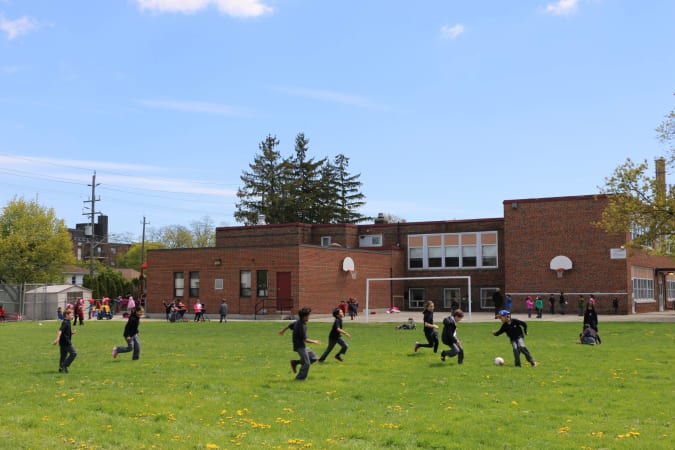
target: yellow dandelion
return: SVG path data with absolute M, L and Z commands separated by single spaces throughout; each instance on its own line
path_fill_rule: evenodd
M 219 446 L 217 444 L 211 443 L 207 443 L 206 448 L 209 449 L 219 449 Z

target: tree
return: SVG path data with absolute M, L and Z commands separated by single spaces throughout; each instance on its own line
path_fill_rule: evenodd
M 125 254 L 120 256 L 116 262 L 118 268 L 132 268 L 139 271 L 142 262 L 141 249 L 141 243 L 133 243 Z M 148 250 L 163 249 L 167 247 L 164 244 L 159 242 L 146 242 L 144 244 L 144 249 L 147 253 Z
M 630 240 L 625 244 L 631 247 L 645 249 L 654 254 L 675 255 L 675 190 L 666 188 L 665 176 L 666 166 L 673 166 L 675 161 L 675 148 L 672 144 L 675 140 L 675 110 L 666 116 L 663 122 L 656 128 L 658 141 L 671 147 L 667 150 L 671 153 L 670 159 L 660 158 L 656 160 L 656 173 L 653 177 L 648 175 L 649 164 L 645 160 L 638 165 L 629 159 L 615 170 L 613 175 L 605 180 L 605 186 L 600 193 L 609 194 L 608 206 L 603 212 L 601 219 L 597 225 L 609 233 L 630 233 Z
M 357 223 L 372 219 L 359 214 L 357 210 L 365 204 L 364 200 L 365 196 L 361 193 L 360 188 L 362 184 L 359 180 L 361 174 L 351 175 L 348 173 L 349 159 L 341 153 L 335 157 L 335 163 L 338 187 L 338 208 L 336 220 L 339 223 Z
M 68 230 L 63 220 L 57 218 L 53 209 L 44 207 L 33 201 L 27 201 L 22 198 L 15 198 L 4 207 L 0 219 L 0 280 L 10 283 L 45 283 L 63 280 L 63 271 L 65 265 L 74 263 L 72 244 Z
M 193 247 L 202 248 L 215 246 L 215 226 L 212 220 L 209 216 L 205 216 L 199 221 L 195 221 L 191 222 L 191 231 L 193 238 Z
M 288 167 L 283 161 L 280 153 L 277 149 L 279 142 L 275 136 L 268 135 L 266 139 L 259 144 L 260 154 L 256 155 L 253 163 L 249 164 L 250 172 L 244 172 L 240 178 L 244 186 L 238 189 L 237 196 L 241 201 L 237 203 L 234 215 L 236 221 L 249 225 L 257 224 L 260 215 L 264 215 L 269 223 L 283 223 L 288 218 L 283 215 L 283 202 L 288 198 L 288 194 L 285 190 L 283 181 L 288 177 Z
M 317 223 L 318 220 L 316 207 L 320 200 L 321 193 L 320 188 L 320 169 L 327 159 L 316 161 L 312 158 L 307 158 L 309 141 L 302 132 L 296 136 L 295 143 L 295 157 L 287 162 L 290 177 L 287 181 L 289 185 L 289 190 L 291 193 L 291 204 L 288 206 L 291 211 L 295 211 L 296 217 L 294 221 L 302 223 Z
M 255 156 L 253 163 L 249 165 L 250 171 L 244 172 L 241 177 L 243 185 L 238 191 L 239 202 L 235 214 L 235 219 L 248 225 L 256 224 L 260 215 L 264 216 L 267 223 L 288 223 L 292 222 L 313 223 L 355 223 L 369 219 L 356 212 L 364 203 L 365 196 L 360 192 L 361 182 L 357 179 L 361 176 L 348 174 L 348 158 L 339 154 L 334 163 L 325 158 L 317 161 L 307 157 L 309 140 L 300 132 L 295 139 L 295 154 L 293 158 L 283 159 L 277 149 L 279 142 L 276 137 L 268 136 L 259 146 L 261 153 Z

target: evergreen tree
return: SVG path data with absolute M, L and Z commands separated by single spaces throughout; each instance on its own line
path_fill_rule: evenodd
M 335 157 L 335 163 L 338 186 L 338 204 L 336 221 L 339 223 L 357 223 L 373 219 L 362 215 L 357 211 L 365 204 L 364 197 L 360 190 L 362 184 L 359 180 L 361 174 L 352 175 L 348 173 L 349 159 L 345 155 L 340 154 Z
M 296 212 L 297 218 L 295 221 L 302 223 L 318 223 L 318 216 L 317 211 L 321 200 L 320 171 L 321 166 L 325 163 L 326 159 L 315 161 L 307 158 L 308 147 L 309 141 L 302 132 L 296 136 L 295 145 L 295 158 L 288 161 L 291 178 L 288 181 L 289 189 L 292 193 L 292 205 L 290 205 L 291 210 Z

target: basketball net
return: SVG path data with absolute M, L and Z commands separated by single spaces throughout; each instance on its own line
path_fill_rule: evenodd
M 562 278 L 564 270 L 565 269 L 559 268 L 557 270 L 556 268 L 557 278 Z
M 348 270 L 349 274 L 350 274 L 352 279 L 356 279 L 357 277 L 357 273 L 353 270 Z

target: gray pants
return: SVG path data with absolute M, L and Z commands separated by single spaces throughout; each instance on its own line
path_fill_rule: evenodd
M 134 335 L 132 338 L 127 341 L 128 343 L 127 347 L 123 347 L 119 346 L 117 348 L 117 353 L 124 353 L 133 351 L 132 360 L 138 360 L 140 356 L 140 342 L 138 338 L 138 335 Z
M 515 362 L 515 366 L 520 367 L 521 363 L 520 354 L 522 353 L 530 364 L 534 365 L 535 362 L 529 351 L 525 346 L 523 337 L 521 337 L 516 340 L 511 341 Z
M 307 378 L 310 367 L 311 364 L 315 363 L 318 359 L 315 353 L 310 349 L 305 347 L 297 350 L 297 352 L 300 358 L 299 363 L 301 365 L 296 377 L 296 380 L 303 380 Z

